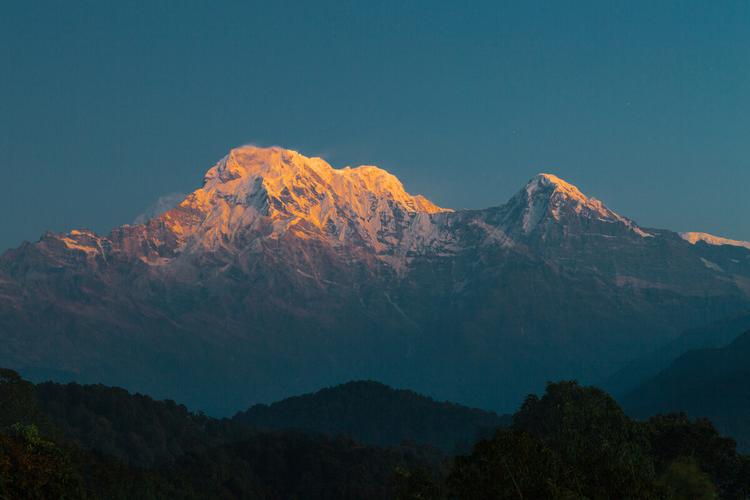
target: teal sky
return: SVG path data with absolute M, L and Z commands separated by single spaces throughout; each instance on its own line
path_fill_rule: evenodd
M 44 231 L 87 227 L 100 231 L 131 221 L 162 194 L 190 191 L 200 185 L 203 172 L 233 146 L 244 144 L 280 145 L 328 159 L 335 166 L 377 164 L 399 176 L 411 193 L 421 193 L 442 206 L 476 208 L 502 204 L 537 171 L 553 172 L 645 226 L 702 231 L 750 241 L 750 1 L 500 1 L 448 2 L 435 1 L 291 2 L 94 1 L 44 2 L 9 1 L 0 6 L 0 170 L 4 195 L 0 199 L 0 250 L 37 238 Z

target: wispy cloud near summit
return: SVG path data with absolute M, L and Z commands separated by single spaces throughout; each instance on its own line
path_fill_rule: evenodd
M 133 220 L 134 224 L 143 224 L 147 222 L 151 219 L 164 213 L 178 205 L 187 195 L 183 193 L 174 192 L 160 196 L 160 197 Z

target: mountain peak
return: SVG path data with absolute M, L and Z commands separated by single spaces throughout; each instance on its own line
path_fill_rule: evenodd
M 530 180 L 525 186 L 510 202 L 510 212 L 521 221 L 520 230 L 523 234 L 530 234 L 538 227 L 550 222 L 563 224 L 572 220 L 592 220 L 605 223 L 620 223 L 640 236 L 649 236 L 630 220 L 619 215 L 607 207 L 600 201 L 595 198 L 586 196 L 579 188 L 555 175 L 548 173 L 539 173 Z
M 324 170 L 327 164 L 319 158 L 306 158 L 296 151 L 282 148 L 277 146 L 267 147 L 260 147 L 252 145 L 246 145 L 229 150 L 227 155 L 206 172 L 204 179 L 204 188 L 210 185 L 226 184 L 236 181 L 235 186 L 250 178 L 263 177 L 277 178 L 300 173 L 306 169 L 312 172 Z
M 290 202 L 291 206 L 303 204 L 298 196 L 309 195 L 318 201 L 327 194 L 342 198 L 372 195 L 385 198 L 398 204 L 407 211 L 432 213 L 446 211 L 420 195 L 413 196 L 406 192 L 401 182 L 393 175 L 379 167 L 368 165 L 335 169 L 323 159 L 316 157 L 309 158 L 295 151 L 278 147 L 242 146 L 234 149 L 206 173 L 203 190 L 246 195 L 260 184 L 271 198 Z M 275 204 L 274 208 L 278 208 L 285 204 Z M 355 202 L 362 200 L 349 200 Z
M 572 199 L 585 203 L 589 200 L 578 188 L 553 174 L 545 173 L 539 173 L 527 183 L 526 188 L 527 192 L 532 195 L 540 189 L 548 191 L 551 189 L 553 193 L 560 193 Z
M 399 233 L 403 224 L 419 214 L 432 214 L 449 210 L 439 207 L 422 196 L 409 194 L 395 176 L 375 166 L 334 168 L 321 158 L 309 158 L 295 151 L 277 147 L 242 146 L 234 149 L 207 171 L 203 186 L 186 197 L 178 207 L 161 217 L 168 227 L 183 238 L 191 237 L 203 246 L 213 246 L 233 240 L 238 233 L 248 228 L 275 238 L 288 231 L 300 237 L 324 238 L 335 241 L 357 240 L 376 248 L 386 247 L 385 235 L 394 231 Z

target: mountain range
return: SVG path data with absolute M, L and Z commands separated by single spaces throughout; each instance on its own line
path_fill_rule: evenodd
M 320 158 L 308 158 L 292 150 L 246 146 L 234 149 L 207 171 L 202 185 L 174 207 L 140 224 L 120 226 L 105 236 L 85 229 L 45 234 L 39 240 L 5 252 L 0 259 L 0 364 L 14 368 L 31 378 L 100 382 L 177 400 L 216 415 L 353 379 L 373 379 L 478 407 L 504 411 L 516 407 L 526 393 L 538 391 L 548 379 L 577 378 L 588 381 L 607 379 L 623 366 L 673 341 L 682 331 L 750 312 L 750 250 L 745 243 L 705 235 L 642 227 L 552 174 L 538 174 L 504 205 L 481 210 L 450 210 L 407 192 L 397 178 L 376 166 L 336 169 Z

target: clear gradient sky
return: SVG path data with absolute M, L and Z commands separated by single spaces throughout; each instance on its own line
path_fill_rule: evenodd
M 6 1 L 0 7 L 0 169 L 3 191 L 0 201 L 0 250 L 37 238 L 44 231 L 87 227 L 100 231 L 131 221 L 162 194 L 189 191 L 200 185 L 203 173 L 230 148 L 245 143 L 280 145 L 325 158 L 335 166 L 377 164 L 398 175 L 411 193 L 421 193 L 443 206 L 470 209 L 502 204 L 539 170 L 555 173 L 644 226 L 703 231 L 750 241 L 750 0 L 695 1 L 441 1 L 284 2 L 96 1 Z

